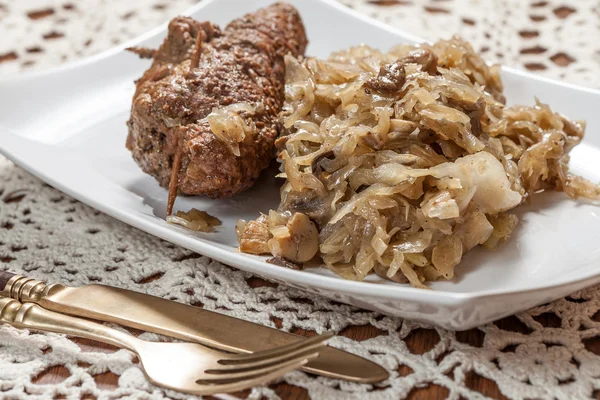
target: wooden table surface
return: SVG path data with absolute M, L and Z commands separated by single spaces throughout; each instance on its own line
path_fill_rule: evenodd
M 430 350 L 439 342 L 440 338 L 435 329 L 419 329 L 411 333 L 404 340 L 410 351 L 415 354 L 422 354 Z M 471 371 L 465 379 L 466 386 L 494 399 L 507 399 L 500 392 L 496 383 Z M 426 387 L 414 389 L 408 396 L 408 400 L 425 399 L 433 400 L 446 398 L 449 393 L 448 389 L 438 385 L 432 384 Z M 370 325 L 363 326 L 350 326 L 337 334 L 359 341 L 366 340 L 386 333 Z M 283 399 L 297 400 L 310 399 L 305 389 L 293 386 L 286 383 L 281 383 L 270 386 Z M 64 366 L 57 366 L 42 373 L 34 382 L 38 384 L 52 384 L 61 382 L 71 375 Z M 475 347 L 481 347 L 484 339 L 484 333 L 476 328 L 470 330 L 456 333 L 457 340 L 471 345 Z M 83 351 L 94 352 L 113 352 L 119 350 L 115 347 L 79 338 L 71 338 L 71 340 L 79 345 Z M 111 372 L 93 376 L 99 388 L 106 389 L 116 388 L 118 384 L 118 376 Z M 526 333 L 523 323 L 515 317 L 507 317 L 494 323 L 501 329 Z M 407 376 L 414 372 L 408 366 L 401 366 L 397 372 L 402 376 Z M 551 316 L 544 316 L 539 322 L 546 326 L 556 325 Z M 252 282 L 252 286 L 275 285 L 256 277 Z M 316 333 L 298 329 L 292 332 L 308 337 Z M 600 337 L 597 342 L 589 344 L 596 350 L 600 349 Z M 249 391 L 235 393 L 234 395 L 241 398 L 245 398 Z

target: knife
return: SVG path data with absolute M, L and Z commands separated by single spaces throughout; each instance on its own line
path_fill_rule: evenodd
M 236 353 L 249 353 L 289 344 L 306 338 L 192 306 L 133 291 L 96 284 L 76 288 L 57 284 L 47 285 L 43 282 L 7 272 L 0 271 L 0 295 L 13 298 L 21 302 L 31 302 L 51 311 L 87 318 L 110 322 L 137 329 L 156 333 L 187 341 L 196 342 L 215 348 Z M 331 347 L 326 347 L 317 358 L 306 364 L 302 369 L 307 372 L 333 378 L 338 378 L 361 383 L 373 383 L 388 379 L 389 373 L 379 365 L 363 358 Z

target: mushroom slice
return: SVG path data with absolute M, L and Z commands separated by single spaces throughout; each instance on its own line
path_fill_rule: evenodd
M 300 263 L 308 261 L 314 257 L 319 248 L 318 231 L 314 223 L 305 214 L 299 213 L 294 213 L 285 226 L 283 225 L 272 228 L 270 233 L 274 236 L 267 243 L 272 254 L 293 262 Z

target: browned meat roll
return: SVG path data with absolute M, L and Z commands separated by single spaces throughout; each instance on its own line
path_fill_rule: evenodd
M 252 186 L 263 169 L 267 167 L 274 155 L 274 142 L 277 136 L 278 114 L 282 108 L 285 68 L 283 59 L 286 54 L 297 56 L 303 55 L 307 42 L 304 27 L 296 9 L 286 3 L 278 3 L 233 21 L 222 31 L 216 25 L 196 21 L 188 17 L 177 17 L 170 22 L 167 37 L 158 50 L 134 49 L 141 57 L 153 57 L 152 65 L 137 82 L 128 127 L 127 147 L 143 170 L 157 179 L 161 186 L 170 187 L 170 213 L 176 192 L 192 195 L 204 194 L 212 198 L 228 197 Z

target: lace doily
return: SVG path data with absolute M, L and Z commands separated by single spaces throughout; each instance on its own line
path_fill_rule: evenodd
M 513 317 L 466 332 L 455 333 L 351 307 L 275 284 L 266 284 L 252 276 L 150 236 L 83 205 L 47 185 L 7 161 L 0 158 L 0 267 L 50 282 L 60 282 L 74 286 L 97 282 L 146 292 L 289 331 L 335 331 L 340 334 L 330 344 L 379 362 L 390 371 L 391 379 L 376 386 L 343 382 L 294 372 L 284 378 L 287 383 L 301 387 L 314 399 L 378 399 L 401 398 L 426 386 L 435 386 L 452 399 L 480 399 L 486 395 L 471 389 L 474 379 L 497 387 L 505 396 L 517 399 L 577 399 L 599 396 L 600 384 L 600 287 L 594 287 Z M 343 0 L 344 4 L 427 39 L 436 39 L 457 31 L 493 60 L 516 66 L 525 66 L 545 75 L 595 87 L 600 87 L 600 56 L 597 39 L 600 35 L 600 20 L 597 0 L 579 0 L 576 5 L 553 1 L 496 1 L 454 0 L 421 2 L 404 0 Z M 97 52 L 150 29 L 191 5 L 191 0 L 141 0 L 129 2 L 113 0 L 60 1 L 54 0 L 0 0 L 0 73 L 43 68 Z M 85 341 L 69 339 L 61 335 L 32 333 L 2 326 L 0 330 L 0 398 L 53 398 L 61 395 L 71 398 L 189 398 L 148 384 L 132 354 L 126 351 L 89 352 Z M 38 384 L 51 367 L 61 366 L 65 380 L 56 384 Z M 351 339 L 354 326 L 369 326 L 370 337 L 360 342 Z M 278 398 L 272 388 L 256 388 L 248 395 L 253 398 Z M 98 383 L 106 376 L 118 377 L 118 389 L 108 388 Z

